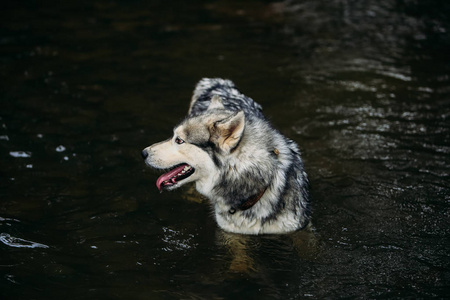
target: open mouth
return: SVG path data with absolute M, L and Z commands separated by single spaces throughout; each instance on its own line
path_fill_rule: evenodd
M 162 188 L 166 188 L 174 185 L 178 182 L 190 176 L 194 173 L 195 169 L 189 165 L 184 163 L 175 166 L 168 172 L 162 175 L 158 178 L 156 183 L 157 187 L 161 192 Z

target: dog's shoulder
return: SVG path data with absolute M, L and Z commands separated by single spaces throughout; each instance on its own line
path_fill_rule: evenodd
M 259 117 L 263 117 L 262 112 L 262 106 L 249 97 L 246 96 L 240 92 L 232 81 L 226 79 L 216 78 L 204 78 L 199 81 L 194 90 L 189 110 L 189 115 L 196 115 L 205 112 L 208 108 L 211 102 L 212 96 L 218 96 L 221 98 L 223 105 L 227 110 L 238 111 L 242 110 L 247 115 L 255 115 Z

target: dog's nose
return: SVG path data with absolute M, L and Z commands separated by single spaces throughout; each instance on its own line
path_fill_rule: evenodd
M 141 154 L 144 160 L 145 159 L 148 157 L 148 152 L 144 149 L 141 153 Z

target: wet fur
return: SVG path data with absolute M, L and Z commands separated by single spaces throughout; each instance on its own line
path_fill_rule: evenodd
M 173 138 L 144 149 L 147 165 L 160 169 L 170 168 L 181 163 L 186 163 L 195 168 L 194 174 L 167 189 L 174 189 L 189 182 L 195 182 L 196 189 L 210 200 L 217 223 L 223 229 L 230 232 L 248 234 L 287 233 L 303 228 L 308 222 L 309 214 L 308 180 L 296 143 L 285 137 L 266 120 L 262 113 L 262 107 L 250 98 L 240 93 L 231 81 L 222 79 L 213 79 L 205 78 L 198 83 L 194 91 L 187 117 L 175 127 Z M 266 188 L 259 201 L 249 209 L 238 209 L 246 200 Z M 183 139 L 183 144 L 176 144 L 176 138 Z

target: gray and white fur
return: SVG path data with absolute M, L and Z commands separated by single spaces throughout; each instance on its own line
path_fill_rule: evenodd
M 284 136 L 269 123 L 262 114 L 262 107 L 250 98 L 240 93 L 230 80 L 204 78 L 196 86 L 190 105 L 188 116 L 174 128 L 174 134 L 172 138 L 145 148 L 142 153 L 147 165 L 154 168 L 172 170 L 159 177 L 157 184 L 158 188 L 171 190 L 190 182 L 195 182 L 196 189 L 210 200 L 218 226 L 229 232 L 248 234 L 271 234 L 291 232 L 302 228 L 308 224 L 310 212 L 308 188 L 309 184 L 297 144 Z

